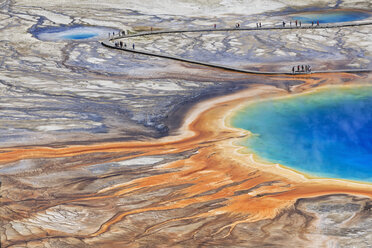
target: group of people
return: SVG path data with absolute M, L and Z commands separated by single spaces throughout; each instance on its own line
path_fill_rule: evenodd
M 316 25 L 319 26 L 319 21 L 316 21 Z M 313 20 L 312 22 L 312 26 L 314 26 L 315 22 Z
M 294 23 L 295 27 L 302 27 L 302 22 L 298 20 L 295 20 Z M 311 26 L 315 26 L 313 25 L 319 26 L 319 21 L 312 21 L 311 24 Z M 261 22 L 257 22 L 259 23 L 256 23 L 256 27 L 259 28 L 263 27 L 262 26 Z M 235 26 L 235 28 L 240 28 L 240 23 L 236 23 Z M 283 28 L 284 26 L 285 28 L 287 23 L 284 20 L 282 23 Z M 289 22 L 290 27 L 292 27 L 292 21 Z M 216 29 L 216 24 L 214 24 L 214 29 Z
M 258 28 L 262 27 L 262 26 L 261 22 L 257 22 L 259 23 L 256 23 L 256 27 Z M 235 28 L 240 28 L 240 26 L 241 28 L 240 23 L 236 23 L 235 26 Z M 214 29 L 216 29 L 216 24 L 214 24 Z
M 311 71 L 311 66 L 309 65 L 296 65 L 298 66 L 293 66 L 292 68 L 292 72 L 293 74 L 298 73 L 310 73 Z
M 297 20 L 295 20 L 295 22 L 294 22 L 296 27 L 300 27 L 302 26 L 302 22 Z M 319 26 L 319 21 L 312 21 L 311 24 L 311 26 L 314 26 L 316 23 L 316 26 Z M 284 27 L 286 26 L 286 22 L 283 21 L 282 24 L 283 28 Z M 290 21 L 290 27 L 292 27 L 292 21 Z
M 119 31 L 118 33 L 119 37 L 121 34 L 121 36 L 125 36 L 126 35 L 126 31 L 124 29 L 123 31 Z M 114 39 L 115 35 L 115 32 L 112 32 L 112 36 Z M 111 32 L 109 32 L 108 35 L 109 38 L 111 38 Z
M 115 42 L 115 47 L 122 48 L 126 49 L 127 48 L 127 44 L 122 42 L 122 41 L 118 42 Z M 135 49 L 135 45 L 133 42 L 132 46 L 133 50 Z
M 295 26 L 297 27 L 301 27 L 302 26 L 302 22 L 297 20 L 295 20 Z M 286 22 L 283 21 L 282 24 L 283 28 L 284 27 L 286 26 Z M 290 21 L 290 27 L 292 27 L 292 21 Z

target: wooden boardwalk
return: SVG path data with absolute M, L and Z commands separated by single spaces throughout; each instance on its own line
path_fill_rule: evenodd
M 248 31 L 282 30 L 315 29 L 320 29 L 337 28 L 359 26 L 372 25 L 372 21 L 367 22 L 358 22 L 338 24 L 319 25 L 318 27 L 317 25 L 311 26 L 311 25 L 292 27 L 273 26 L 269 27 L 253 28 L 233 28 L 211 29 L 180 30 L 170 30 L 160 31 L 144 32 L 136 34 L 128 35 L 121 35 L 115 36 L 110 39 L 101 42 L 102 45 L 106 47 L 123 51 L 128 52 L 157 57 L 175 60 L 190 63 L 226 70 L 243 73 L 255 74 L 274 75 L 298 75 L 311 74 L 308 72 L 299 72 L 293 73 L 289 71 L 285 72 L 274 72 L 250 70 L 243 69 L 217 64 L 195 60 L 183 58 L 178 56 L 156 53 L 140 50 L 117 47 L 112 41 L 120 39 L 125 39 L 135 37 L 166 34 L 189 33 L 211 32 Z M 347 72 L 352 73 L 367 72 L 371 72 L 372 69 L 346 69 L 342 70 L 333 70 L 313 71 L 310 73 L 332 73 Z

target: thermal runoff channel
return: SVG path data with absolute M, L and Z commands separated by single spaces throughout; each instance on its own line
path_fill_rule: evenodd
M 252 136 L 242 142 L 248 149 L 267 161 L 281 164 L 314 176 L 347 179 L 359 181 L 372 182 L 372 172 L 371 168 L 372 156 L 372 87 L 368 86 L 349 88 L 343 87 L 322 89 L 316 92 L 274 100 L 269 100 L 251 104 L 236 113 L 232 120 L 233 126 L 251 131 Z

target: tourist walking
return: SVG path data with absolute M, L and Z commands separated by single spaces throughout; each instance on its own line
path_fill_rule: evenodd
M 317 26 L 319 26 L 319 21 L 317 21 Z
M 133 42 L 132 48 L 133 46 L 133 51 L 135 48 L 135 44 Z
M 299 21 L 299 25 L 301 28 L 301 21 Z
M 282 24 L 283 24 L 283 27 L 285 27 L 286 22 L 285 24 L 284 20 Z
M 259 24 L 260 29 L 262 26 L 260 21 Z
M 292 74 L 296 73 L 295 72 L 295 66 L 293 66 L 292 69 Z
M 256 23 L 257 28 L 260 26 L 258 25 L 260 24 Z
M 298 25 L 298 21 L 296 19 L 295 22 L 296 28 Z

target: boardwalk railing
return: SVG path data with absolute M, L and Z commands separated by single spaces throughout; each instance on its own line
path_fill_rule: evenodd
M 120 35 L 110 38 L 110 40 L 114 40 L 118 39 L 136 37 L 153 35 L 166 34 L 189 33 L 212 32 L 220 32 L 237 31 L 241 31 L 274 30 L 285 30 L 308 29 L 320 29 L 339 28 L 346 27 L 361 26 L 372 25 L 372 21 L 367 21 L 365 22 L 351 22 L 339 24 L 323 24 L 318 26 L 316 25 L 312 26 L 308 24 L 309 25 L 299 26 L 286 27 L 280 26 L 270 26 L 257 28 L 255 27 L 247 27 L 233 28 L 199 29 L 177 30 L 151 31 L 128 35 Z
M 315 25 L 284 27 L 275 27 L 243 28 L 233 28 L 211 29 L 182 30 L 170 30 L 160 31 L 142 32 L 137 34 L 127 35 L 120 35 L 112 37 L 110 39 L 101 42 L 102 45 L 109 48 L 116 49 L 128 52 L 157 57 L 175 60 L 184 62 L 206 66 L 221 69 L 237 72 L 244 73 L 254 74 L 275 75 L 300 75 L 312 73 L 331 73 L 348 72 L 352 73 L 365 72 L 371 72 L 372 69 L 353 69 L 333 70 L 329 70 L 306 72 L 273 72 L 250 70 L 243 69 L 201 61 L 183 58 L 178 56 L 156 53 L 151 52 L 125 48 L 117 46 L 111 42 L 120 39 L 153 35 L 168 34 L 200 32 L 218 32 L 235 31 L 280 30 L 303 29 L 318 29 L 337 28 L 359 26 L 372 25 L 372 21 L 367 22 L 358 22 L 338 24 L 320 25 L 319 26 Z

